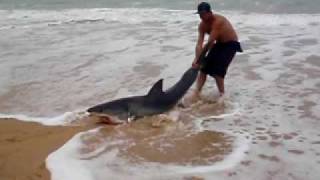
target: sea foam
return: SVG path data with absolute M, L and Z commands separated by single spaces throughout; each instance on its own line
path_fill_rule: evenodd
M 74 112 L 67 112 L 61 115 L 60 115 L 53 117 L 32 117 L 25 115 L 14 115 L 4 114 L 0 114 L 0 118 L 12 119 L 16 119 L 22 121 L 31 122 L 35 122 L 40 123 L 44 125 L 50 126 L 63 125 L 71 125 L 71 123 L 75 121 L 88 116 L 89 115 L 87 112 L 81 111 L 76 111 Z

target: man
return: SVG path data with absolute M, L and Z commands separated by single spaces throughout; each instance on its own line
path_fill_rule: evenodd
M 196 46 L 195 58 L 192 64 L 194 68 L 200 68 L 200 73 L 198 77 L 197 82 L 196 88 L 193 95 L 194 98 L 198 98 L 208 75 L 212 76 L 215 80 L 221 98 L 225 92 L 224 83 L 224 79 L 227 72 L 228 67 L 232 60 L 236 52 L 242 52 L 240 44 L 238 41 L 238 37 L 234 29 L 229 21 L 223 16 L 218 14 L 214 14 L 211 10 L 210 4 L 206 2 L 201 2 L 198 6 L 197 14 L 199 14 L 201 21 L 198 27 L 198 38 Z M 209 35 L 207 44 L 203 45 L 205 34 Z M 201 54 L 206 56 L 203 58 L 198 59 Z

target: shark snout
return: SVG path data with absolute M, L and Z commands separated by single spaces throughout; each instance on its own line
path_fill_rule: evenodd
M 96 107 L 92 107 L 87 110 L 87 112 L 91 113 L 95 112 L 96 113 L 102 113 L 102 108 L 98 107 L 100 106 L 94 106 Z

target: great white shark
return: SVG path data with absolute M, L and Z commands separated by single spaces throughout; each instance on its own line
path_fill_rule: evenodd
M 173 108 L 186 93 L 192 85 L 196 79 L 199 71 L 197 68 L 193 68 L 191 67 L 185 72 L 179 81 L 167 90 L 163 91 L 163 79 L 158 80 L 152 87 L 146 95 L 140 96 L 135 96 L 118 99 L 108 102 L 94 106 L 88 109 L 87 113 L 110 117 L 115 117 L 123 122 L 128 121 L 142 117 L 152 115 L 160 114 L 168 111 Z

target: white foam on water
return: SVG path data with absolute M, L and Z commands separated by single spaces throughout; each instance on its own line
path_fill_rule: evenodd
M 149 22 L 157 22 L 176 23 L 182 20 L 185 22 L 190 22 L 198 19 L 193 10 L 170 10 L 153 8 L 149 9 L 139 8 L 94 8 L 90 9 L 77 9 L 55 10 L 0 10 L 0 14 L 3 14 L 0 21 L 8 21 L 6 22 L 1 22 L 8 25 L 0 28 L 5 29 L 13 26 L 8 22 L 16 22 L 15 26 L 21 24 L 23 28 L 30 27 L 28 23 L 35 25 L 47 24 L 53 25 L 57 25 L 65 23 L 87 23 L 100 21 L 111 22 L 119 22 L 129 24 L 139 24 Z M 317 22 L 320 17 L 320 14 L 273 14 L 245 13 L 234 11 L 221 11 L 233 21 L 238 22 L 245 22 L 246 26 L 250 25 L 261 26 L 276 26 L 283 24 L 299 25 L 300 26 L 307 25 L 311 22 Z M 150 16 L 150 14 L 158 14 L 155 16 Z
M 226 156 L 223 161 L 218 162 L 213 165 L 209 166 L 205 166 L 191 167 L 189 169 L 178 167 L 177 168 L 177 172 L 189 174 L 194 173 L 205 173 L 209 172 L 222 171 L 231 169 L 241 162 L 245 156 L 247 154 L 245 154 L 249 149 L 250 140 L 245 138 L 244 136 L 237 136 L 235 141 L 233 145 L 233 149 L 232 153 Z M 226 131 L 219 131 L 229 135 L 234 136 L 234 134 L 230 132 Z
M 35 122 L 40 123 L 44 125 L 50 126 L 63 125 L 70 125 L 70 123 L 85 117 L 89 115 L 87 112 L 83 111 L 76 111 L 72 112 L 66 112 L 63 114 L 58 116 L 52 117 L 32 117 L 24 115 L 16 115 L 4 114 L 0 114 L 0 118 L 4 118 L 15 119 L 22 121 L 31 122 Z
M 77 151 L 79 149 L 83 146 L 80 141 L 80 137 L 88 132 L 84 132 L 75 136 L 62 147 L 55 152 L 49 155 L 46 162 L 48 168 L 52 174 L 52 180 L 60 180 L 75 179 L 86 180 L 113 179 L 113 178 L 118 179 L 128 178 L 137 179 L 148 179 L 153 178 L 157 179 L 175 177 L 177 176 L 182 177 L 186 175 L 197 173 L 204 174 L 210 172 L 222 171 L 230 169 L 237 165 L 242 160 L 249 148 L 249 140 L 242 137 L 237 137 L 233 145 L 233 149 L 232 153 L 226 156 L 223 160 L 212 165 L 202 166 L 181 166 L 156 163 L 150 163 L 132 164 L 121 158 L 117 157 L 118 149 L 114 148 L 108 151 L 105 151 L 106 146 L 98 148 L 88 156 L 81 157 Z M 96 156 L 96 158 L 84 159 L 85 158 Z M 106 143 L 116 144 L 114 142 L 107 142 Z M 122 142 L 115 142 L 117 143 L 124 143 Z M 92 133 L 92 130 L 88 133 Z
M 206 173 L 219 172 L 234 168 L 245 156 L 245 154 L 249 149 L 250 139 L 245 138 L 249 134 L 243 134 L 240 136 L 227 131 L 220 131 L 227 135 L 235 138 L 232 147 L 232 152 L 224 157 L 222 161 L 209 165 L 198 166 L 188 165 L 183 166 L 181 165 L 155 163 L 149 162 L 133 163 L 118 156 L 120 148 L 115 145 L 125 146 L 129 146 L 133 143 L 129 140 L 111 139 L 108 137 L 103 137 L 103 143 L 94 147 L 94 151 L 84 154 L 80 154 L 80 149 L 87 146 L 81 142 L 83 136 L 88 137 L 92 136 L 97 138 L 100 128 L 99 128 L 85 132 L 79 133 L 70 140 L 62 147 L 47 157 L 47 168 L 51 171 L 53 180 L 63 180 L 80 178 L 80 180 L 98 180 L 107 178 L 108 179 L 151 179 L 162 179 L 181 178 L 188 175 L 197 174 L 206 177 Z M 201 124 L 206 118 L 201 118 L 193 120 L 196 122 L 197 132 L 201 132 L 205 130 L 213 131 L 213 129 L 204 128 Z M 217 117 L 222 118 L 237 115 L 238 111 L 237 109 L 233 112 L 212 117 L 213 118 Z M 76 172 L 81 171 L 81 173 Z
M 241 162 L 241 160 L 243 160 L 246 155 L 245 153 L 249 151 L 250 146 L 251 138 L 249 133 L 244 132 L 240 135 L 241 134 L 236 134 L 230 131 L 224 130 L 219 129 L 219 130 L 213 128 L 205 127 L 202 126 L 203 121 L 213 119 L 218 119 L 232 117 L 240 115 L 240 108 L 237 106 L 233 111 L 229 113 L 225 113 L 218 115 L 209 116 L 203 117 L 194 117 L 194 121 L 195 125 L 199 130 L 200 131 L 208 130 L 221 132 L 233 137 L 237 138 L 236 139 L 233 144 L 233 149 L 232 153 L 226 156 L 223 161 L 217 163 L 212 166 L 207 166 L 194 168 L 188 173 L 203 173 L 213 171 L 221 171 L 231 169 Z
M 77 153 L 73 152 L 80 146 L 81 146 L 80 136 L 82 136 L 85 132 L 81 133 L 79 133 L 76 135 L 64 145 L 61 148 L 54 152 L 49 155 L 46 160 L 46 166 L 51 173 L 51 179 L 54 180 L 65 180 L 69 179 L 86 180 L 94 180 L 92 172 L 86 167 L 84 162 L 80 160 L 77 159 Z M 96 129 L 88 131 L 88 133 L 95 132 L 99 130 L 99 128 Z
M 224 118 L 233 117 L 241 114 L 240 109 L 241 108 L 235 108 L 234 111 L 233 111 L 229 113 L 225 113 L 217 115 L 215 115 L 200 117 L 192 116 L 193 118 L 197 120 L 197 122 L 201 122 L 205 120 L 216 119 L 220 119 Z M 199 127 L 201 126 L 196 126 Z

